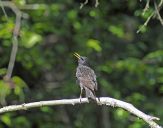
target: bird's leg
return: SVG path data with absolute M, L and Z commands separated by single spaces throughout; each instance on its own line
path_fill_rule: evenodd
M 96 97 L 95 91 L 93 91 L 93 93 L 95 95 L 96 98 L 97 98 L 96 101 L 98 105 L 102 105 L 102 103 L 100 102 L 100 98 L 99 97 Z M 98 100 L 97 100 L 98 99 Z
M 80 97 L 80 104 L 81 102 L 82 94 L 83 90 L 82 86 L 81 88 Z

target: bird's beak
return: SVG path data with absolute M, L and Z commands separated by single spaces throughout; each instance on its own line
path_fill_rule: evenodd
M 73 55 L 79 59 L 80 59 L 80 55 L 79 54 L 75 52 Z

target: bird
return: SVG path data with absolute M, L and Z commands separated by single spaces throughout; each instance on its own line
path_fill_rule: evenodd
M 84 56 L 80 56 L 79 54 L 75 52 L 74 55 L 74 56 L 78 58 L 78 65 L 76 69 L 76 74 L 77 82 L 80 86 L 81 91 L 80 92 L 80 103 L 81 101 L 83 90 L 85 90 L 85 93 L 87 98 L 92 100 L 95 101 L 96 101 L 96 98 L 95 91 L 97 91 L 98 87 L 96 77 L 96 75 L 93 69 L 90 68 L 88 62 L 88 58 Z

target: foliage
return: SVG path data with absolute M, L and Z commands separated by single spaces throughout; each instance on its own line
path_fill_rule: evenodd
M 12 44 L 12 33 L 15 21 L 15 16 L 10 9 L 5 8 L 8 18 L 8 20 L 1 11 L 0 20 L 0 55 L 1 59 L 0 64 L 0 100 L 1 106 L 43 100 L 69 98 L 74 98 L 79 97 L 80 88 L 76 85 L 75 70 L 77 62 L 73 56 L 73 52 L 77 52 L 82 55 L 89 57 L 92 68 L 96 71 L 99 87 L 97 96 L 108 96 L 120 99 L 132 103 L 141 110 L 147 113 L 154 115 L 163 119 L 163 104 L 162 100 L 163 92 L 163 32 L 160 23 L 155 20 L 151 20 L 147 27 L 142 29 L 142 33 L 136 34 L 138 29 L 148 17 L 152 10 L 152 7 L 142 17 L 143 8 L 146 2 L 132 1 L 124 1 L 106 0 L 100 1 L 100 5 L 96 8 L 94 6 L 94 0 L 91 1 L 80 10 L 80 1 L 69 0 L 67 1 L 59 0 L 53 1 L 39 0 L 41 1 L 31 0 L 27 1 L 23 0 L 14 0 L 13 2 L 24 12 L 29 15 L 29 19 L 22 19 L 19 37 L 19 46 L 12 78 L 10 81 L 6 81 L 4 77 L 6 73 L 8 63 Z M 17 127 L 32 128 L 30 127 L 47 128 L 53 128 L 74 127 L 79 128 L 110 127 L 115 128 L 120 127 L 139 128 L 148 126 L 140 120 L 121 109 L 106 108 L 92 104 L 72 106 L 46 107 L 19 112 L 6 113 L 0 117 L 0 127 L 9 127 L 7 128 Z M 24 8 L 29 4 L 37 4 L 37 9 L 28 9 Z M 163 120 L 159 122 L 163 125 Z

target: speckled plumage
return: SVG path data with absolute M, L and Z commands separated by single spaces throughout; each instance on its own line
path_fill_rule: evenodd
M 79 82 L 82 82 L 83 86 L 85 86 L 90 89 L 93 90 L 97 90 L 97 85 L 96 76 L 94 72 L 91 68 L 87 66 L 80 65 L 77 67 L 76 76 Z
M 78 83 L 80 86 L 81 90 L 80 99 L 82 94 L 83 89 L 85 90 L 86 96 L 86 97 L 91 99 L 96 100 L 95 92 L 97 89 L 97 85 L 96 76 L 93 70 L 89 67 L 87 62 L 87 58 L 85 57 L 80 56 L 80 58 L 78 60 L 78 66 L 76 70 L 76 75 Z

